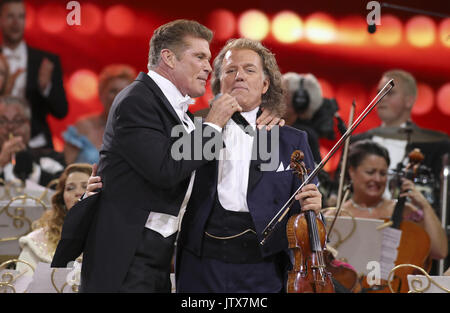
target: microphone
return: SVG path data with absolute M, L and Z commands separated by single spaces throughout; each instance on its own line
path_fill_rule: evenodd
M 16 163 L 13 169 L 13 171 L 14 175 L 24 182 L 29 177 L 33 170 L 33 161 L 32 156 L 30 152 L 26 150 L 22 150 L 24 151 L 17 152 L 15 158 Z
M 240 112 L 235 112 L 231 117 L 232 120 L 238 125 L 242 126 L 245 133 L 251 136 L 255 136 L 255 132 L 246 119 L 242 116 Z M 222 93 L 218 93 L 213 99 L 211 102 L 211 104 L 222 95 Z

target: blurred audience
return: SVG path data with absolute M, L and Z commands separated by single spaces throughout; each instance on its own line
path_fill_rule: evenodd
M 99 114 L 89 116 L 81 119 L 73 126 L 69 126 L 63 135 L 65 141 L 64 152 L 66 163 L 70 164 L 75 162 L 98 163 L 100 149 L 102 144 L 104 131 L 109 111 L 115 97 L 118 93 L 135 79 L 137 74 L 134 69 L 127 65 L 113 64 L 104 68 L 100 74 L 99 79 L 99 86 L 98 91 L 99 97 L 103 105 L 103 111 Z
M 25 20 L 26 16 L 24 0 L 1 0 L 0 5 L 0 29 L 3 39 L 2 52 L 8 62 L 11 80 L 10 91 L 12 95 L 27 99 L 31 107 L 31 135 L 29 146 L 33 148 L 38 148 L 42 147 L 53 148 L 51 132 L 46 120 L 48 114 L 60 119 L 66 117 L 68 110 L 68 105 L 63 85 L 62 72 L 59 57 L 51 53 L 33 48 L 26 44 L 24 37 Z
M 19 97 L 9 96 L 0 97 L 0 176 L 6 181 L 14 181 L 19 179 L 24 183 L 29 180 L 40 185 L 45 186 L 53 179 L 59 177 L 64 168 L 65 164 L 63 155 L 48 148 L 31 148 L 29 144 L 31 133 L 31 111 L 27 101 Z
M 19 238 L 19 244 L 22 249 L 19 259 L 23 261 L 27 262 L 36 268 L 37 263 L 42 262 L 51 263 L 57 245 L 60 239 L 64 219 L 67 213 L 80 198 L 86 190 L 88 179 L 92 171 L 91 165 L 82 163 L 69 165 L 64 171 L 60 177 L 55 193 L 52 197 L 52 208 L 44 212 L 38 220 L 33 222 L 33 231 L 27 235 Z M 17 263 L 17 270 L 22 271 L 29 269 L 24 263 Z M 32 275 L 31 270 L 26 273 Z

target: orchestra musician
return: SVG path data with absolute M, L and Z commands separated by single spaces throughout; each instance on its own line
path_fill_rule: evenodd
M 376 143 L 370 140 L 361 140 L 350 145 L 348 156 L 348 173 L 352 188 L 352 195 L 350 199 L 344 203 L 342 208 L 355 217 L 379 219 L 390 219 L 394 210 L 396 200 L 388 199 L 383 196 L 384 191 L 386 187 L 388 169 L 390 162 L 390 157 L 387 149 Z M 439 219 L 436 215 L 434 210 L 419 190 L 415 187 L 414 183 L 410 180 L 402 178 L 400 196 L 405 196 L 411 202 L 406 202 L 403 216 L 403 220 L 408 220 L 416 222 L 423 227 L 430 238 L 431 243 L 430 256 L 434 259 L 441 259 L 447 257 L 448 249 L 447 237 Z

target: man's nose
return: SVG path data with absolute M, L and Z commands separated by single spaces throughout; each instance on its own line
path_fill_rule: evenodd
M 383 178 L 384 177 L 380 174 L 379 173 L 375 174 L 375 179 L 377 182 L 381 182 Z
M 208 60 L 206 63 L 206 66 L 205 71 L 209 72 L 208 73 L 208 74 L 212 72 L 212 68 Z
M 244 80 L 244 77 L 245 75 L 243 70 L 237 70 L 236 73 L 235 80 L 240 81 Z

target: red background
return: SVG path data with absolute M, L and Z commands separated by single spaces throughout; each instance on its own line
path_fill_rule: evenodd
M 326 13 L 338 24 L 352 16 L 364 22 L 369 11 L 365 8 L 368 1 L 272 1 L 243 1 L 229 0 L 225 2 L 211 1 L 104 1 L 81 1 L 81 26 L 69 26 L 66 21 L 68 1 L 27 1 L 27 14 L 26 41 L 32 46 L 59 54 L 64 74 L 64 83 L 69 103 L 69 115 L 61 120 L 49 118 L 56 148 L 62 149 L 61 132 L 84 114 L 101 111 L 102 107 L 96 95 L 86 100 L 80 100 L 74 92 L 70 83 L 73 74 L 80 70 L 89 70 L 97 75 L 104 66 L 113 63 L 123 63 L 131 65 L 138 71 L 146 71 L 149 40 L 155 28 L 164 23 L 177 18 L 194 19 L 214 29 L 216 20 L 211 21 L 211 12 L 218 9 L 227 9 L 237 21 L 241 13 L 249 9 L 257 9 L 265 13 L 270 20 L 279 12 L 289 10 L 296 13 L 304 20 L 313 13 Z M 357 113 L 363 110 L 374 94 L 376 84 L 383 71 L 394 68 L 401 68 L 411 72 L 420 84 L 431 86 L 431 108 L 426 114 L 413 114 L 413 120 L 421 126 L 442 131 L 450 135 L 450 116 L 443 113 L 436 104 L 436 94 L 440 87 L 450 82 L 450 47 L 446 46 L 437 38 L 435 43 L 425 48 L 417 48 L 408 43 L 404 31 L 401 42 L 393 46 L 378 45 L 371 37 L 365 45 L 314 44 L 304 39 L 292 44 L 282 44 L 270 33 L 262 42 L 275 53 L 282 72 L 312 73 L 324 83 L 325 96 L 336 97 L 343 119 L 347 122 L 349 109 L 353 97 L 357 102 Z M 450 14 L 450 2 L 446 1 L 390 1 L 398 4 L 428 11 Z M 398 18 L 404 26 L 408 20 L 417 14 L 382 8 L 380 30 L 383 26 L 383 16 L 392 15 Z M 356 133 L 372 128 L 381 123 L 373 111 L 364 123 L 357 129 Z M 210 46 L 214 58 L 226 40 L 216 38 Z M 231 37 L 240 37 L 234 23 L 220 22 L 219 26 L 231 29 Z M 210 91 L 192 107 L 191 111 L 205 107 L 210 96 Z M 354 32 L 367 33 L 367 25 L 363 23 L 352 25 Z M 322 139 L 321 144 L 325 151 L 332 143 Z M 437 28 L 443 19 L 433 17 Z M 83 86 L 93 92 L 96 86 Z

